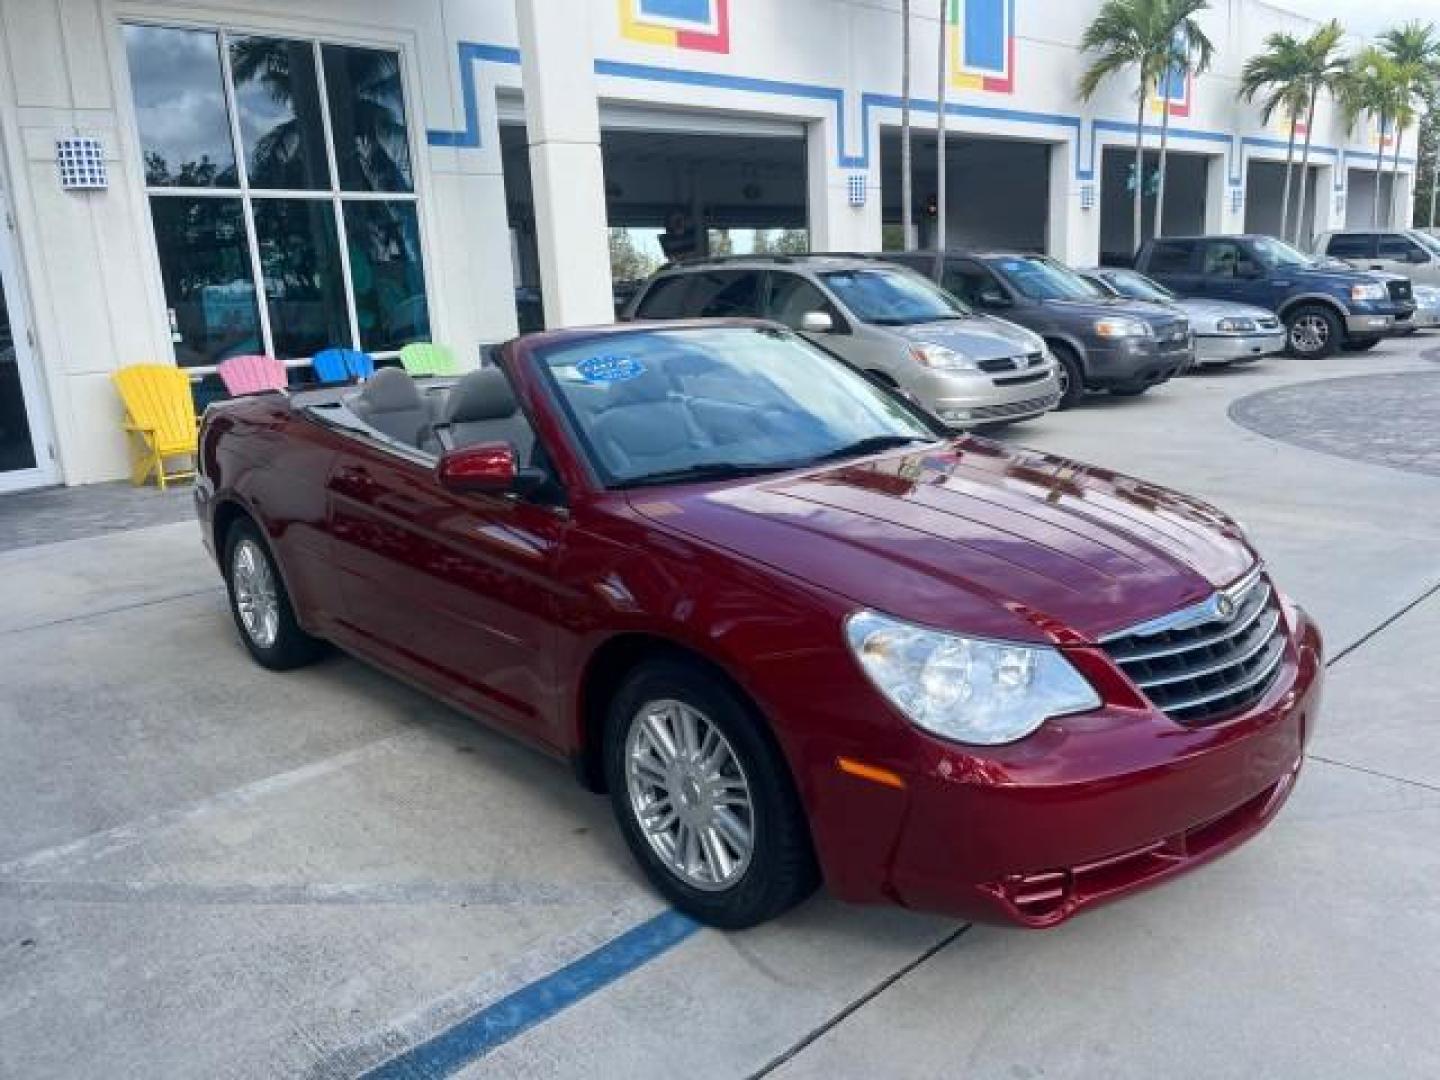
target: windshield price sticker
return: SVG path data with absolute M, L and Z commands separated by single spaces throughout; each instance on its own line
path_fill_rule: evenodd
M 576 369 L 585 381 L 599 384 L 621 382 L 637 378 L 644 373 L 644 367 L 639 361 L 631 357 L 616 355 L 602 355 L 588 358 L 577 363 Z

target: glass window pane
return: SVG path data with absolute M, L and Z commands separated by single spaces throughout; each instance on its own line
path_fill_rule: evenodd
M 230 59 L 249 185 L 262 188 L 330 189 L 313 47 L 310 43 L 258 37 L 237 37 L 230 39 Z
M 362 348 L 368 351 L 389 351 L 413 341 L 430 339 L 429 318 L 415 204 L 407 202 L 351 201 L 344 204 L 345 222 Z
M 176 358 L 181 366 L 212 365 L 229 355 L 263 352 L 250 258 L 240 199 L 204 197 L 151 196 L 151 209 Z
M 344 190 L 409 192 L 414 189 L 398 52 L 328 45 L 322 49 L 326 84 L 340 184 Z
M 254 199 L 253 210 L 275 355 L 282 357 L 308 357 L 327 346 L 350 344 L 350 333 L 333 206 L 328 200 Z
M 124 35 L 147 182 L 153 186 L 237 186 L 234 151 L 222 80 L 218 41 L 214 32 L 126 24 Z

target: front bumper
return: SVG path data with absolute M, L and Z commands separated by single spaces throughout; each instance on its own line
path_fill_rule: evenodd
M 1061 395 L 1054 362 L 1047 359 L 1045 365 L 1020 372 L 994 374 L 976 371 L 956 371 L 926 370 L 908 387 L 924 407 L 951 428 L 962 429 L 979 424 L 1021 420 L 1040 415 L 1054 408 Z
M 1351 313 L 1345 320 L 1347 333 L 1356 336 L 1380 336 L 1391 333 L 1395 327 L 1395 315 L 1388 313 L 1384 314 L 1370 313 Z
M 1287 339 L 1284 328 L 1268 332 L 1204 335 L 1195 335 L 1196 364 L 1229 363 L 1252 359 L 1281 352 L 1286 347 Z
M 1133 339 L 1114 344 L 1100 343 L 1088 345 L 1085 358 L 1087 387 L 1098 389 L 1145 386 L 1162 383 L 1188 368 L 1194 361 L 1193 348 L 1188 339 L 1182 343 L 1169 343 L 1163 348 L 1152 339 Z
M 883 787 L 836 772 L 812 791 L 812 821 L 828 884 L 843 899 L 887 902 L 979 920 L 1039 927 L 1054 925 L 1087 907 L 1154 884 L 1226 852 L 1259 831 L 1272 819 L 1290 792 L 1319 709 L 1322 690 L 1322 644 L 1318 630 L 1300 610 L 1285 606 L 1290 636 L 1281 672 L 1263 700 L 1244 713 L 1206 726 L 1187 727 L 1154 710 L 1113 707 L 1049 722 L 1028 738 L 1006 747 L 966 748 L 914 733 L 917 752 L 903 775 L 905 788 Z

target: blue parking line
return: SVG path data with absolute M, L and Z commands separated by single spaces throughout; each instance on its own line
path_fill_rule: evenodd
M 701 928 L 693 919 L 674 911 L 666 911 L 636 926 L 567 965 L 523 987 L 364 1074 L 365 1080 L 431 1080 L 449 1075 L 665 953 Z

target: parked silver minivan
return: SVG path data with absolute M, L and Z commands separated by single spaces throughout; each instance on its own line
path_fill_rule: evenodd
M 856 367 L 901 388 L 950 427 L 959 428 L 1029 419 L 1053 409 L 1061 397 L 1055 362 L 1040 336 L 1010 323 L 975 312 L 915 271 L 865 256 L 779 255 L 719 257 L 689 261 L 661 269 L 635 296 L 624 312 L 624 318 L 761 317 L 789 326 Z
M 1418 229 L 1344 229 L 1322 233 L 1316 238 L 1313 250 L 1317 254 L 1343 260 L 1360 269 L 1380 271 L 1407 276 L 1417 285 L 1440 286 L 1440 238 Z

